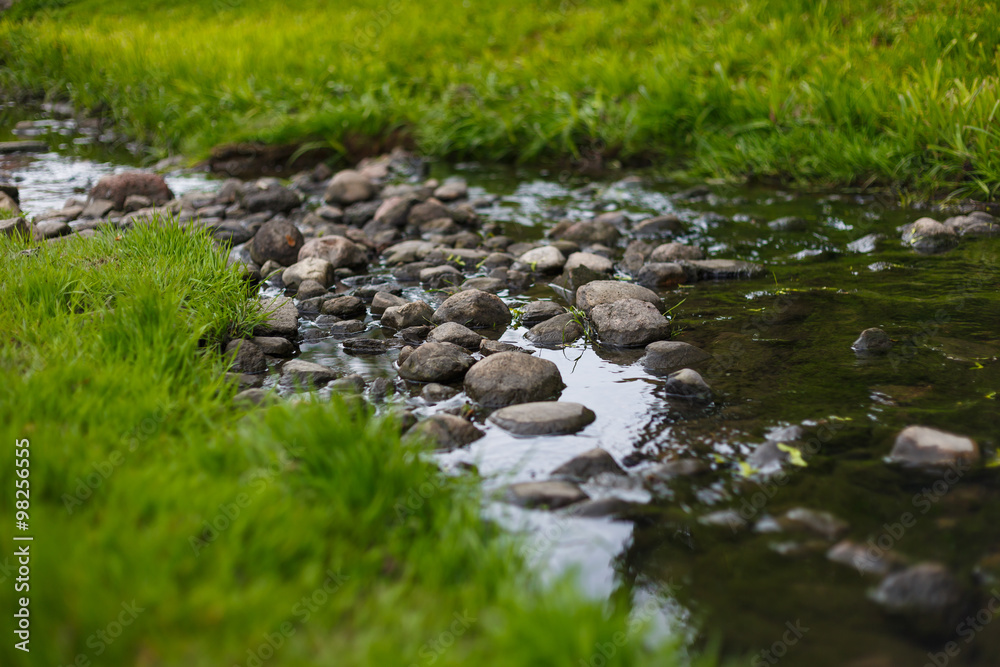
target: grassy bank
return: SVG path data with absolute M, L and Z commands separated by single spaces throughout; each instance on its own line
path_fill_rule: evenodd
M 808 0 L 710 0 L 663 3 L 647 0 L 515 0 L 511 2 L 417 3 L 402 0 L 326 2 L 303 0 L 292 8 L 261 0 L 128 1 L 124 0 L 24 0 L 0 27 L 1 87 L 70 98 L 83 107 L 102 107 L 123 129 L 161 149 L 203 154 L 213 145 L 247 138 L 269 142 L 313 140 L 344 150 L 394 131 L 411 138 L 425 153 L 450 157 L 539 161 L 571 158 L 590 163 L 620 159 L 681 165 L 700 176 L 769 177 L 815 184 L 891 184 L 988 198 L 1000 185 L 998 97 L 1000 6 L 971 0 L 855 0 L 840 3 Z
M 599 645 L 618 646 L 610 665 L 675 664 L 673 656 L 641 651 L 638 633 L 617 645 L 615 633 L 628 628 L 626 610 L 584 601 L 568 585 L 540 586 L 523 567 L 511 542 L 482 522 L 473 480 L 443 479 L 412 445 L 401 444 L 395 425 L 335 402 L 286 404 L 249 412 L 232 404 L 233 387 L 224 384 L 217 341 L 248 331 L 257 316 L 247 305 L 247 290 L 206 238 L 168 226 L 43 246 L 28 256 L 22 242 L 0 238 L 0 431 L 6 446 L 0 484 L 2 606 L 7 612 L 0 661 L 5 665 L 501 665 L 588 665 Z M 16 604 L 12 534 L 32 535 L 30 569 L 31 654 L 16 651 L 11 640 Z M 14 529 L 14 441 L 29 438 L 30 486 L 29 531 Z

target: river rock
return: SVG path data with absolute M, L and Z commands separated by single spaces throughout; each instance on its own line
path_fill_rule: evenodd
M 566 229 L 556 233 L 556 238 L 575 242 L 581 245 L 601 244 L 610 247 L 614 247 L 621 235 L 617 228 L 612 224 L 604 220 L 594 220 L 592 221 L 583 221 L 572 224 Z
M 508 487 L 505 494 L 505 501 L 515 505 L 530 508 L 537 508 L 556 509 L 574 504 L 590 498 L 577 486 L 569 482 L 558 480 L 552 481 L 515 483 Z
M 804 231 L 808 229 L 808 224 L 806 220 L 800 217 L 794 216 L 787 216 L 778 218 L 767 223 L 768 227 L 775 231 Z
M 175 198 L 163 177 L 159 174 L 133 171 L 109 175 L 100 178 L 88 195 L 91 200 L 101 199 L 111 201 L 115 210 L 124 210 L 126 198 L 131 195 L 141 195 L 147 197 L 157 205 L 163 205 Z
M 337 376 L 336 372 L 329 368 L 315 363 L 294 359 L 284 363 L 281 371 L 283 384 L 294 384 L 320 386 L 334 380 Z
M 434 190 L 433 196 L 442 201 L 451 201 L 467 197 L 468 188 L 466 180 L 458 178 L 449 178 L 444 183 Z
M 968 610 L 970 601 L 968 593 L 959 581 L 944 565 L 937 563 L 921 563 L 887 576 L 872 594 L 871 598 L 890 614 L 905 619 L 914 631 L 921 635 L 941 636 L 953 634 L 956 626 Z
M 464 276 L 459 270 L 452 266 L 446 265 L 430 267 L 421 270 L 419 274 L 419 279 L 426 289 L 442 289 L 448 287 L 453 287 L 461 284 L 464 280 Z
M 656 247 L 649 256 L 648 261 L 652 263 L 668 263 L 680 260 L 700 260 L 704 258 L 704 253 L 701 248 L 690 246 L 675 242 L 670 242 Z
M 878 328 L 870 328 L 861 332 L 859 338 L 852 344 L 852 348 L 855 352 L 864 353 L 882 353 L 887 352 L 892 348 L 893 344 L 887 333 L 883 330 Z
M 292 299 L 282 297 L 278 297 L 262 304 L 258 307 L 264 312 L 269 313 L 266 320 L 255 328 L 254 336 L 276 336 L 294 340 L 298 335 L 298 311 Z
M 332 315 L 337 317 L 346 319 L 364 317 L 366 310 L 364 302 L 358 297 L 347 295 L 343 295 L 327 299 L 323 304 L 321 308 L 321 312 L 326 315 Z
M 512 405 L 496 411 L 489 417 L 490 421 L 511 433 L 522 436 L 571 434 L 580 431 L 595 420 L 595 414 L 580 403 L 548 401 Z
M 296 298 L 302 301 L 326 296 L 329 292 L 327 288 L 321 283 L 311 279 L 307 279 L 300 282 L 296 294 Z
M 566 313 L 566 309 L 556 303 L 549 301 L 532 301 L 524 306 L 521 312 L 521 325 L 531 328 L 544 321 Z
M 687 281 L 687 273 L 681 265 L 676 263 L 648 263 L 641 268 L 636 276 L 637 283 L 643 286 L 659 289 L 667 289 Z
M 904 244 L 921 253 L 928 254 L 942 252 L 952 248 L 957 244 L 958 239 L 954 229 L 931 218 L 925 217 L 903 227 L 902 240 Z
M 668 395 L 684 398 L 692 399 L 707 400 L 711 398 L 712 390 L 699 373 L 689 368 L 684 368 L 669 375 L 666 380 L 664 386 Z
M 383 354 L 387 351 L 388 347 L 386 341 L 380 339 L 368 338 L 353 338 L 343 341 L 343 348 L 345 353 L 357 356 L 371 356 Z
M 458 394 L 457 390 L 451 387 L 437 383 L 428 383 L 423 388 L 421 392 L 421 397 L 427 402 L 432 404 L 447 400 Z
M 27 237 L 31 237 L 31 230 L 24 218 L 20 217 L 14 218 L 0 219 L 0 235 L 7 236 L 12 236 L 17 235 Z
M 448 342 L 469 350 L 478 351 L 480 347 L 480 343 L 483 337 L 470 329 L 456 322 L 446 322 L 433 329 L 426 339 L 431 342 Z
M 681 341 L 656 341 L 646 346 L 646 353 L 643 359 L 643 365 L 647 372 L 654 373 L 668 373 L 709 360 L 713 357 L 697 347 Z
M 7 219 L 22 215 L 17 201 L 12 197 L 4 192 L 0 192 L 0 219 Z
M 958 464 L 974 464 L 980 460 L 980 450 L 978 445 L 973 439 L 922 426 L 909 426 L 899 433 L 889 457 L 890 461 L 909 466 L 952 466 Z
M 573 252 L 567 258 L 564 267 L 564 271 L 572 271 L 579 268 L 585 268 L 595 273 L 612 273 L 614 265 L 612 261 L 606 257 L 589 252 Z
M 281 357 L 291 357 L 296 351 L 296 345 L 289 340 L 285 338 L 273 336 L 254 336 L 251 340 L 254 344 L 258 346 L 265 355 Z
M 409 433 L 414 436 L 424 438 L 435 444 L 436 448 L 440 450 L 452 450 L 469 444 L 483 437 L 486 434 L 466 419 L 440 412 L 417 424 Z
M 298 194 L 288 188 L 274 182 L 262 180 L 255 184 L 248 184 L 243 188 L 242 207 L 246 212 L 251 214 L 263 212 L 286 213 L 300 206 L 301 202 Z
M 556 398 L 564 387 L 558 368 L 553 362 L 525 354 L 516 352 L 502 352 L 487 357 L 475 364 L 465 376 L 465 390 L 471 398 L 486 407 L 497 408 L 515 404 L 548 400 Z
M 826 555 L 829 561 L 853 567 L 861 574 L 869 574 L 884 576 L 902 567 L 902 559 L 891 551 L 886 551 L 874 544 L 865 544 L 848 540 L 842 540 L 829 549 Z
M 559 273 L 567 261 L 563 253 L 553 246 L 543 246 L 527 251 L 518 258 L 518 262 L 529 268 L 520 267 L 524 270 L 530 270 L 537 273 L 548 274 L 552 274 Z
M 584 334 L 584 328 L 573 313 L 564 313 L 548 319 L 534 326 L 524 336 L 537 346 L 552 347 L 569 344 L 575 341 Z
M 326 260 L 314 257 L 309 257 L 291 265 L 282 272 L 281 277 L 285 287 L 294 289 L 299 287 L 304 281 L 314 281 L 323 287 L 325 292 L 335 281 L 335 267 Z
M 371 199 L 375 192 L 375 186 L 369 178 L 354 170 L 348 169 L 335 174 L 328 185 L 324 194 L 324 201 L 329 204 L 337 204 L 343 206 L 348 206 L 355 203 Z
M 511 322 L 511 313 L 505 303 L 496 295 L 478 290 L 467 290 L 456 294 L 445 300 L 433 314 L 433 322 L 440 324 L 447 322 L 457 322 L 473 329 L 504 327 Z
M 603 304 L 608 304 L 625 299 L 635 299 L 650 303 L 659 312 L 663 306 L 661 299 L 652 291 L 647 288 L 630 283 L 612 280 L 598 280 L 583 285 L 576 291 L 576 305 L 587 314 L 596 306 Z
M 62 237 L 72 233 L 73 231 L 69 224 L 60 220 L 49 220 L 35 224 L 33 232 L 36 238 L 40 240 Z
M 394 295 L 388 292 L 384 292 L 380 291 L 375 294 L 372 300 L 370 311 L 373 316 L 381 316 L 387 308 L 405 305 L 409 303 L 402 297 Z
M 404 360 L 399 366 L 399 375 L 404 379 L 417 382 L 433 382 L 446 383 L 460 380 L 473 365 L 475 361 L 462 347 L 450 343 L 428 342 L 419 347 Z
M 479 350 L 483 357 L 504 352 L 513 352 L 527 354 L 532 354 L 531 350 L 527 350 L 511 344 L 493 340 L 486 338 L 482 338 Z
M 976 236 L 991 237 L 1000 235 L 1000 224 L 994 216 L 982 211 L 976 211 L 964 216 L 958 216 L 946 219 L 943 224 L 950 227 L 954 230 L 961 236 Z
M 738 260 L 716 259 L 706 260 L 686 260 L 680 263 L 686 270 L 689 281 L 712 280 L 746 279 L 759 277 L 765 274 L 765 268 L 758 264 Z
M 416 301 L 400 306 L 393 306 L 386 309 L 383 313 L 381 319 L 381 325 L 399 330 L 406 328 L 428 324 L 432 320 L 434 313 L 433 309 L 426 303 L 422 301 Z
M 608 452 L 600 448 L 594 448 L 579 455 L 555 469 L 552 473 L 553 477 L 564 479 L 577 482 L 582 482 L 602 474 L 625 475 L 626 473 Z
M 590 319 L 593 324 L 599 339 L 605 345 L 617 347 L 639 347 L 647 345 L 652 342 L 668 338 L 670 334 L 670 322 L 649 302 L 631 298 L 627 298 L 610 303 L 603 303 L 592 308 L 590 312 Z
M 331 262 L 335 269 L 346 268 L 358 270 L 363 269 L 367 266 L 368 260 L 367 252 L 363 247 L 344 237 L 338 236 L 329 236 L 311 239 L 303 244 L 297 255 L 298 262 L 313 256 Z M 253 242 L 256 244 L 256 237 Z
M 263 266 L 269 259 L 283 266 L 291 266 L 301 259 L 309 257 L 300 257 L 300 251 L 304 246 L 304 239 L 301 233 L 295 225 L 285 220 L 273 219 L 263 224 L 249 245 L 252 259 L 256 264 Z
M 261 348 L 251 341 L 243 339 L 237 339 L 229 342 L 225 349 L 225 355 L 230 362 L 232 372 L 253 373 L 262 373 L 267 371 L 267 361 Z
M 650 218 L 641 222 L 634 228 L 633 233 L 635 237 L 640 239 L 672 237 L 676 234 L 683 233 L 684 227 L 680 219 L 677 216 L 670 214 Z
M 90 199 L 79 216 L 83 219 L 96 219 L 103 218 L 109 214 L 114 208 L 114 204 L 111 200 L 105 199 Z

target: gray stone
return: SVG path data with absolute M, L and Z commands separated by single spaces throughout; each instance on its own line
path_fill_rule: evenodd
M 17 201 L 12 197 L 4 192 L 0 192 L 0 219 L 7 219 L 22 215 Z
M 528 251 L 524 253 L 518 258 L 518 262 L 526 267 L 521 269 L 544 274 L 552 274 L 559 273 L 567 261 L 564 255 L 556 248 L 552 246 L 543 246 Z
M 399 375 L 404 379 L 417 382 L 431 382 L 446 383 L 461 380 L 476 361 L 462 347 L 449 343 L 429 342 L 420 346 L 399 365 Z
M 354 338 L 343 341 L 343 347 L 344 351 L 349 354 L 359 356 L 371 356 L 383 354 L 387 351 L 388 347 L 386 341 L 372 338 Z
M 301 205 L 299 194 L 279 184 L 269 182 L 266 187 L 258 187 L 250 183 L 244 190 L 241 205 L 246 212 L 251 214 L 263 212 L 287 213 Z
M 608 280 L 598 280 L 583 285 L 576 291 L 576 305 L 587 314 L 596 306 L 603 304 L 608 304 L 625 299 L 636 299 L 647 302 L 653 305 L 658 312 L 663 306 L 661 299 L 653 292 L 647 288 L 637 285 L 620 281 Z
M 327 287 L 315 280 L 307 279 L 300 282 L 295 297 L 301 301 L 325 296 L 329 293 Z
M 953 635 L 955 628 L 969 609 L 970 603 L 969 594 L 959 581 L 944 565 L 937 563 L 921 563 L 887 576 L 871 595 L 872 599 L 891 615 L 905 619 L 912 630 L 920 635 L 941 637 Z
M 774 220 L 767 223 L 768 227 L 775 231 L 804 231 L 809 228 L 805 219 L 795 216 L 786 216 Z
M 434 244 L 427 241 L 419 240 L 406 240 L 388 247 L 384 252 L 385 258 L 385 263 L 390 266 L 400 264 L 406 264 L 425 259 L 435 248 Z
M 458 270 L 452 266 L 446 265 L 432 267 L 421 270 L 419 276 L 420 282 L 428 289 L 440 289 L 457 286 L 463 282 L 464 278 L 463 274 Z
M 671 214 L 658 216 L 642 221 L 634 228 L 633 233 L 635 237 L 640 239 L 649 238 L 668 238 L 684 231 L 684 226 L 680 219 L 676 216 Z
M 686 260 L 680 263 L 686 270 L 689 281 L 710 280 L 746 279 L 759 277 L 765 274 L 764 267 L 758 264 L 737 260 L 714 259 L 706 260 Z
M 19 141 L 12 141 L 0 142 L 0 155 L 20 153 L 40 153 L 47 152 L 49 148 L 48 144 L 42 141 L 34 140 L 21 140 Z M 12 2 L 15 0 L 8 0 Z
M 528 354 L 532 354 L 532 352 L 511 344 L 492 340 L 487 338 L 483 338 L 480 343 L 479 351 L 484 357 L 503 352 L 511 352 Z
M 254 329 L 254 336 L 276 336 L 294 340 L 298 335 L 298 311 L 291 298 L 278 297 L 262 304 L 258 307 L 265 313 L 269 313 L 265 321 Z
M 375 187 L 371 180 L 357 171 L 349 169 L 336 173 L 325 190 L 324 201 L 329 204 L 349 205 L 370 199 L 375 193 Z
M 336 322 L 329 326 L 328 330 L 330 334 L 340 336 L 359 333 L 364 331 L 365 327 L 364 323 L 359 320 L 346 320 L 344 321 Z
M 296 260 L 301 261 L 311 257 L 316 257 L 330 262 L 335 269 L 346 268 L 360 270 L 366 268 L 368 261 L 368 256 L 365 248 L 344 237 L 338 236 L 328 236 L 308 240 L 302 245 Z
M 852 344 L 852 348 L 855 352 L 864 353 L 883 353 L 887 352 L 892 348 L 893 344 L 887 333 L 881 329 L 877 328 L 870 328 L 861 332 L 859 338 Z
M 523 307 L 521 313 L 521 325 L 531 328 L 549 319 L 566 313 L 566 309 L 556 303 L 549 301 L 532 301 Z
M 571 434 L 580 431 L 595 420 L 595 414 L 583 405 L 571 402 L 543 401 L 513 405 L 497 410 L 489 417 L 490 421 L 511 433 L 522 436 Z
M 372 316 L 381 316 L 389 307 L 402 306 L 408 303 L 404 298 L 385 292 L 377 292 L 373 299 L 370 309 Z
M 483 437 L 485 433 L 465 419 L 445 413 L 440 413 L 430 417 L 414 426 L 409 432 L 411 436 L 427 440 L 435 444 L 436 448 L 440 450 L 452 450 L 469 444 Z
M 225 349 L 225 356 L 229 359 L 232 372 L 253 373 L 262 373 L 267 371 L 267 361 L 261 348 L 251 341 L 243 339 L 237 339 L 229 342 Z
M 671 329 L 669 320 L 660 313 L 650 302 L 627 298 L 610 303 L 603 303 L 592 308 L 590 312 L 590 319 L 602 344 L 617 347 L 638 347 L 645 346 L 652 342 L 669 338 Z
M 426 302 L 416 301 L 400 306 L 391 306 L 384 311 L 381 318 L 381 325 L 399 330 L 410 327 L 424 325 L 431 321 L 434 315 L 434 311 Z
M 446 322 L 433 329 L 428 336 L 427 340 L 433 342 L 446 342 L 454 344 L 469 350 L 478 351 L 483 337 L 470 329 L 462 325 L 455 322 Z
M 313 281 L 320 284 L 324 288 L 328 288 L 335 282 L 335 267 L 326 260 L 314 257 L 309 257 L 291 265 L 283 271 L 281 275 L 284 285 L 288 288 L 294 289 L 300 286 L 304 281 Z
M 260 388 L 250 388 L 240 392 L 233 398 L 233 402 L 237 404 L 249 407 L 262 405 L 267 400 L 268 394 L 266 391 Z
M 594 220 L 592 221 L 583 221 L 575 223 L 555 235 L 559 239 L 571 241 L 584 245 L 601 244 L 614 248 L 621 235 L 617 228 L 611 223 L 604 220 Z
M 509 288 L 507 284 L 504 280 L 491 277 L 475 277 L 465 280 L 460 286 L 461 291 L 477 290 L 494 294 L 501 292 Z
M 458 394 L 457 390 L 451 387 L 437 383 L 429 383 L 424 386 L 421 392 L 421 397 L 427 402 L 432 404 L 447 400 Z
M 564 387 L 558 368 L 554 363 L 526 354 L 515 352 L 502 352 L 487 357 L 475 364 L 465 376 L 465 390 L 471 398 L 486 407 L 503 407 L 514 404 L 548 400 L 558 397 Z
M 416 204 L 410 209 L 408 216 L 408 224 L 419 227 L 434 220 L 447 219 L 452 219 L 452 212 L 438 200 L 432 198 Z
M 524 336 L 538 347 L 553 347 L 571 344 L 584 334 L 584 328 L 573 313 L 565 313 L 548 319 L 532 327 Z
M 507 489 L 505 495 L 505 501 L 515 505 L 530 508 L 539 508 L 556 509 L 574 504 L 589 499 L 589 496 L 573 483 L 556 480 L 555 481 L 527 482 L 510 485 Z
M 664 462 L 643 472 L 643 479 L 649 484 L 654 484 L 658 482 L 667 481 L 680 477 L 691 477 L 708 472 L 709 468 L 704 462 L 693 458 L 684 458 Z
M 326 300 L 321 307 L 321 313 L 346 319 L 357 318 L 363 318 L 366 312 L 366 308 L 364 302 L 355 296 L 341 295 Z
M 902 567 L 902 559 L 891 551 L 885 551 L 880 548 L 873 550 L 871 545 L 849 540 L 844 540 L 832 546 L 826 555 L 830 561 L 853 567 L 861 574 L 869 574 L 884 576 Z
M 659 289 L 667 289 L 687 281 L 687 273 L 681 265 L 676 263 L 648 263 L 641 268 L 636 276 L 637 283 L 643 286 Z
M 408 213 L 414 202 L 412 197 L 397 196 L 388 198 L 383 201 L 375 212 L 373 219 L 378 226 L 383 229 L 400 228 L 404 227 L 406 223 Z
M 688 368 L 684 368 L 669 375 L 666 380 L 664 386 L 668 395 L 685 398 L 705 400 L 710 399 L 712 394 L 711 389 L 698 372 Z
M 82 212 L 80 217 L 86 219 L 94 219 L 103 218 L 109 214 L 114 208 L 114 202 L 104 199 L 94 199 L 89 201 Z
M 611 273 L 613 270 L 613 262 L 607 258 L 593 253 L 585 252 L 574 252 L 567 257 L 563 270 L 570 271 L 583 267 L 597 273 Z
M 296 348 L 295 344 L 286 338 L 266 336 L 255 336 L 250 340 L 260 348 L 265 355 L 281 357 L 289 357 L 295 354 Z
M 980 447 L 973 439 L 922 426 L 909 426 L 899 433 L 889 457 L 889 461 L 909 466 L 947 466 L 970 465 L 977 463 L 980 459 Z
M 60 220 L 50 220 L 37 223 L 34 227 L 34 234 L 37 239 L 45 239 L 56 238 L 67 235 L 72 233 L 73 231 L 69 224 Z
M 472 329 L 489 328 L 498 328 L 508 325 L 511 321 L 511 313 L 507 306 L 498 296 L 478 290 L 468 290 L 456 294 L 446 299 L 433 314 L 433 322 L 440 324 L 447 322 L 457 322 Z
M 315 363 L 294 359 L 284 363 L 281 370 L 283 384 L 313 385 L 315 386 L 324 385 L 337 377 L 336 372 L 329 368 Z
M 352 374 L 334 380 L 330 385 L 331 390 L 336 392 L 348 394 L 362 394 L 365 389 L 365 382 L 363 377 L 359 374 Z
M 89 193 L 89 200 L 110 200 L 113 210 L 124 210 L 126 199 L 131 195 L 141 195 L 147 197 L 157 205 L 163 205 L 175 198 L 161 175 L 153 173 L 132 171 L 102 176 Z
M 925 217 L 905 226 L 903 230 L 902 239 L 904 244 L 918 252 L 928 254 L 942 252 L 957 246 L 958 238 L 954 229 L 930 218 Z
M 679 260 L 700 260 L 704 258 L 704 253 L 701 248 L 690 246 L 675 242 L 670 242 L 656 247 L 648 257 L 648 261 L 654 263 L 667 263 Z
M 467 197 L 468 187 L 466 181 L 462 179 L 448 179 L 440 186 L 434 190 L 434 197 L 442 201 L 451 201 Z
M 849 524 L 828 512 L 814 510 L 806 508 L 798 507 L 786 512 L 778 521 L 783 530 L 799 530 L 812 532 L 830 541 L 834 541 L 847 532 Z
M 709 360 L 712 356 L 700 349 L 687 343 L 678 341 L 659 341 L 649 344 L 646 348 L 646 353 L 643 359 L 644 368 L 651 373 L 668 373 Z
M 295 225 L 288 221 L 273 219 L 263 224 L 250 243 L 251 257 L 256 264 L 263 266 L 268 260 L 272 260 L 283 266 L 290 266 L 300 259 L 299 255 L 304 243 L 304 238 Z

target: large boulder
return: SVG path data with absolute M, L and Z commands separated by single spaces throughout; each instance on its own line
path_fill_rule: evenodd
M 670 322 L 650 302 L 628 298 L 609 303 L 603 303 L 592 308 L 590 317 L 600 341 L 605 345 L 617 347 L 641 347 L 653 342 L 666 339 L 670 334 Z
M 175 198 L 163 177 L 159 174 L 133 171 L 110 175 L 102 177 L 90 191 L 89 196 L 91 200 L 108 200 L 112 202 L 115 210 L 124 210 L 126 199 L 131 195 L 141 195 L 147 197 L 156 205 L 163 205 Z
M 272 260 L 282 266 L 289 266 L 296 263 L 300 259 L 299 254 L 304 245 L 304 237 L 294 224 L 286 220 L 275 219 L 267 222 L 262 225 L 250 243 L 250 249 L 251 257 L 256 264 L 263 266 L 268 260 Z
M 302 245 L 297 257 L 299 261 L 312 257 L 323 259 L 331 263 L 336 268 L 362 269 L 367 266 L 368 256 L 365 248 L 342 236 L 327 236 L 308 240 Z
M 599 280 L 585 284 L 578 289 L 576 295 L 576 305 L 588 315 L 595 306 L 612 303 L 625 299 L 631 299 L 644 301 L 654 306 L 658 312 L 663 306 L 661 299 L 650 289 L 635 284 L 612 280 Z
M 557 366 L 552 362 L 529 355 L 516 352 L 501 352 L 487 357 L 475 364 L 465 376 L 465 390 L 472 399 L 487 407 L 504 407 L 509 405 L 554 399 L 560 394 L 564 386 Z
M 472 289 L 460 292 L 446 299 L 433 314 L 433 322 L 440 324 L 447 322 L 457 322 L 471 329 L 494 328 L 504 327 L 510 323 L 512 318 L 510 310 L 498 296 L 479 290 Z
M 475 361 L 467 351 L 461 347 L 452 343 L 436 342 L 428 342 L 419 347 L 407 357 L 399 366 L 399 374 L 403 379 L 418 382 L 433 382 L 446 383 L 460 380 L 473 365 Z

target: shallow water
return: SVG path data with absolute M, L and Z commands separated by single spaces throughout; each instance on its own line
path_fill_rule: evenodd
M 694 644 L 716 638 L 725 655 L 773 664 L 757 652 L 769 648 L 787 665 L 907 666 L 928 664 L 948 638 L 930 638 L 888 617 L 866 595 L 879 581 L 824 557 L 832 543 L 803 533 L 760 533 L 698 523 L 707 512 L 733 508 L 754 522 L 798 506 L 830 512 L 850 524 L 845 537 L 861 542 L 880 539 L 905 512 L 916 514 L 916 524 L 891 539 L 891 550 L 910 561 L 939 560 L 965 580 L 977 576 L 983 592 L 1000 584 L 1000 467 L 979 467 L 924 505 L 915 498 L 936 479 L 890 467 L 884 460 L 898 431 L 911 423 L 932 426 L 976 438 L 990 464 L 1000 443 L 1000 239 L 964 238 L 957 248 L 941 255 L 921 256 L 901 246 L 897 227 L 927 213 L 899 208 L 876 197 L 715 188 L 710 196 L 688 200 L 675 196 L 683 187 L 649 173 L 592 182 L 581 177 L 475 165 L 436 165 L 433 176 L 461 175 L 471 183 L 470 199 L 498 194 L 495 204 L 478 212 L 516 240 L 538 240 L 559 218 L 586 219 L 601 211 L 621 210 L 636 222 L 652 214 L 675 213 L 687 223 L 687 233 L 674 239 L 703 247 L 710 257 L 751 260 L 766 265 L 768 276 L 750 280 L 696 283 L 661 293 L 674 318 L 675 339 L 698 345 L 716 358 L 700 369 L 716 395 L 711 406 L 693 406 L 667 397 L 661 379 L 646 372 L 639 361 L 643 351 L 612 351 L 580 341 L 562 350 L 538 349 L 536 354 L 557 364 L 567 386 L 560 400 L 581 402 L 596 412 L 597 421 L 576 435 L 516 439 L 475 413 L 486 436 L 469 447 L 438 455 L 448 471 L 474 464 L 491 492 L 512 481 L 547 478 L 552 469 L 585 450 L 601 446 L 626 465 L 632 476 L 620 483 L 584 485 L 592 497 L 617 496 L 646 506 L 635 522 L 575 518 L 490 504 L 488 515 L 534 536 L 530 555 L 559 569 L 578 564 L 583 585 L 598 596 L 619 589 L 660 600 L 666 625 L 689 633 Z M 57 207 L 91 181 L 128 163 L 50 153 L 0 161 L 20 182 L 24 208 L 31 213 Z M 338 338 L 301 343 L 302 358 L 372 378 L 398 379 L 390 355 L 357 358 L 344 353 Z M 795 445 L 815 444 L 816 450 L 778 482 L 748 473 L 741 465 L 769 435 Z M 985 624 L 948 664 L 985 666 L 1000 664 L 1000 624 Z M 646 489 L 638 478 L 657 460 L 682 456 L 699 458 L 711 471 Z M 850 345 L 862 329 L 878 326 L 897 341 L 892 354 L 858 358 Z M 422 414 L 466 403 L 464 394 L 432 407 L 419 398 L 420 387 L 399 385 L 396 399 Z M 534 299 L 561 299 L 547 283 L 539 282 L 525 294 L 501 294 L 512 308 Z M 203 174 L 176 174 L 167 178 L 175 193 L 215 187 Z M 774 231 L 765 223 L 790 214 L 807 220 L 802 231 Z M 852 250 L 849 244 L 873 232 L 888 237 L 874 247 Z M 510 327 L 499 338 L 529 348 L 524 328 Z M 406 296 L 437 302 L 444 297 L 409 285 Z M 794 644 L 782 642 L 790 623 L 806 629 Z M 367 336 L 391 335 L 369 320 Z

